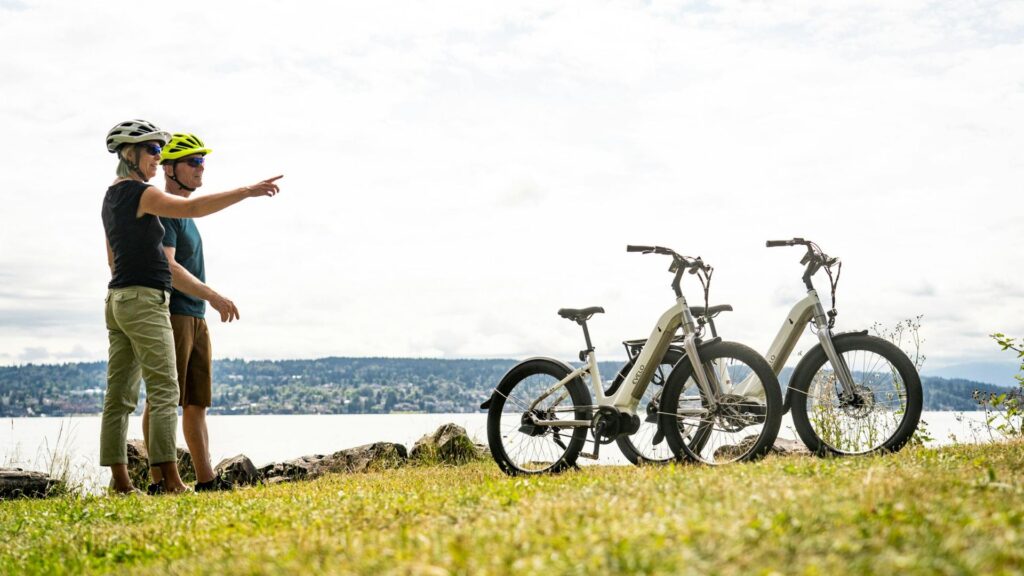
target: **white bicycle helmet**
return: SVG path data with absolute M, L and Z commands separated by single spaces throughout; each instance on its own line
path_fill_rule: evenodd
M 108 152 L 115 153 L 123 144 L 134 144 L 146 141 L 157 140 L 161 141 L 162 145 L 166 145 L 171 139 L 171 134 L 160 129 L 150 122 L 144 120 L 136 119 L 116 124 L 108 133 L 106 141 Z

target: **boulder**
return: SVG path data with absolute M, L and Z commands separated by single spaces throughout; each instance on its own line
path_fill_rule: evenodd
M 771 451 L 771 453 L 783 456 L 800 455 L 809 455 L 811 454 L 807 447 L 799 440 L 792 440 L 780 438 L 777 438 Z
M 216 475 L 224 479 L 235 486 L 250 485 L 254 485 L 260 483 L 260 476 L 259 472 L 249 458 L 241 454 L 234 457 L 223 460 L 217 464 L 214 470 Z
M 457 465 L 483 458 L 484 451 L 469 438 L 464 428 L 452 423 L 448 423 L 440 426 L 436 431 L 421 438 L 415 443 L 411 453 L 411 459 L 423 462 L 436 462 Z
M 306 456 L 284 462 L 274 463 L 261 467 L 258 472 L 263 481 L 269 484 L 290 481 L 314 478 L 319 475 L 317 465 L 324 456 L 316 455 L 311 456 Z
M 0 468 L 0 500 L 25 497 L 36 498 L 43 498 L 55 493 L 61 493 L 65 487 L 62 481 L 52 478 L 45 473 L 41 472 L 25 471 L 19 468 Z
M 810 455 L 809 450 L 800 442 L 781 438 L 777 438 L 769 453 L 781 456 L 806 455 Z M 743 438 L 737 445 L 724 445 L 715 450 L 715 458 L 721 458 L 733 457 L 736 455 L 746 451 L 756 442 L 757 437 L 753 435 Z
M 127 441 L 128 467 L 129 476 L 136 487 L 145 488 L 150 482 L 148 454 L 144 440 L 140 439 L 133 439 Z M 179 474 L 184 482 L 192 482 L 196 479 L 194 467 L 189 450 L 177 447 L 177 458 Z
M 320 464 L 322 472 L 365 472 L 399 467 L 405 463 L 408 457 L 407 451 L 404 445 L 386 442 L 378 442 L 372 444 L 355 447 L 337 452 L 323 459 Z
M 283 482 L 314 479 L 328 472 L 341 473 L 362 472 L 399 467 L 407 460 L 407 451 L 403 445 L 385 442 L 380 442 L 343 450 L 329 455 L 311 455 L 284 462 L 270 464 L 259 469 L 260 476 L 268 484 Z

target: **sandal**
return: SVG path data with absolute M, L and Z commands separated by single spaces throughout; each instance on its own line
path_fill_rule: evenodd
M 222 477 L 218 476 L 208 482 L 196 482 L 194 490 L 195 492 L 218 491 L 229 491 L 234 488 L 233 484 Z

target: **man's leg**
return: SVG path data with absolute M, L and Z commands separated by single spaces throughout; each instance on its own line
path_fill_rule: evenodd
M 197 483 L 206 483 L 212 481 L 215 475 L 210 459 L 208 430 L 206 419 L 207 408 L 212 404 L 212 348 L 208 330 L 205 320 L 188 317 L 191 337 L 189 359 L 185 372 L 186 377 L 182 388 L 183 420 L 183 432 L 191 453 L 196 472 Z M 176 317 L 172 317 L 172 322 L 178 327 Z
M 183 432 L 195 467 L 197 482 L 207 482 L 213 480 L 215 475 L 210 462 L 207 427 L 206 422 L 206 406 L 186 405 L 183 410 Z

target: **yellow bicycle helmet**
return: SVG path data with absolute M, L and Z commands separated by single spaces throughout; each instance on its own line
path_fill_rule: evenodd
M 199 154 L 205 155 L 211 153 L 211 149 L 206 148 L 202 140 L 193 134 L 181 133 L 174 133 L 167 145 L 164 146 L 161 155 L 161 163 L 165 164 L 190 155 Z

